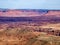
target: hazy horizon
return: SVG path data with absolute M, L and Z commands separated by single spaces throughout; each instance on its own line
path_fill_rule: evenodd
M 60 10 L 60 0 L 0 0 L 0 8 L 7 9 L 43 9 L 56 10 Z

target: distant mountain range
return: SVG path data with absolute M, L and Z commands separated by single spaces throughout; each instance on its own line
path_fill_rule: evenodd
M 1 22 L 10 21 L 14 21 L 12 22 L 19 21 L 37 21 L 35 22 L 42 21 L 56 21 L 60 22 L 60 10 L 48 10 L 36 9 L 0 9 L 0 22 L 3 21 Z
M 0 7 L 0 16 L 11 17 L 24 17 L 28 16 L 26 17 L 32 16 L 36 16 L 47 15 L 47 16 L 50 15 L 51 16 L 52 15 L 56 16 L 60 16 L 60 10 L 51 10 L 39 9 L 1 9 Z

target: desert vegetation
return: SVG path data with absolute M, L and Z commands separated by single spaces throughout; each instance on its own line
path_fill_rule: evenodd
M 20 22 L 12 22 L 8 23 L 0 23 L 0 45 L 60 45 L 60 30 L 59 26 L 60 28 L 60 23 L 52 24 L 54 23 L 46 23 L 40 24 L 38 25 L 37 23 L 33 23 L 23 22 L 24 23 Z

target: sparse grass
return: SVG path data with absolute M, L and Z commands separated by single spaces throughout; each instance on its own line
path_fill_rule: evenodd
M 47 26 L 48 28 L 47 30 L 50 29 L 50 27 L 54 27 L 55 26 L 56 27 L 58 26 L 59 27 L 59 25 L 58 24 L 55 25 L 55 24 L 49 25 L 49 27 L 47 25 L 42 25 L 42 26 L 34 26 L 29 24 L 29 25 L 19 25 L 18 27 L 16 24 L 14 25 L 7 24 L 7 26 L 5 25 L 3 29 L 0 29 L 1 31 L 0 31 L 0 45 L 60 45 L 60 36 L 55 36 L 42 31 L 42 32 L 39 32 L 39 30 L 46 30 L 46 28 L 44 29 L 45 26 Z M 52 29 L 55 30 L 55 28 Z M 10 25 L 10 26 L 9 25 Z M 53 25 L 54 25 L 54 26 Z M 5 26 L 6 26 L 6 27 Z M 12 27 L 11 27 L 12 26 Z M 56 29 L 57 29 L 57 28 Z M 36 31 L 35 31 L 36 30 Z

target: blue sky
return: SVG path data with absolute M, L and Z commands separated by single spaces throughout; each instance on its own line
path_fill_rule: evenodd
M 15 9 L 60 9 L 60 0 L 0 0 L 0 8 L 4 8 Z

